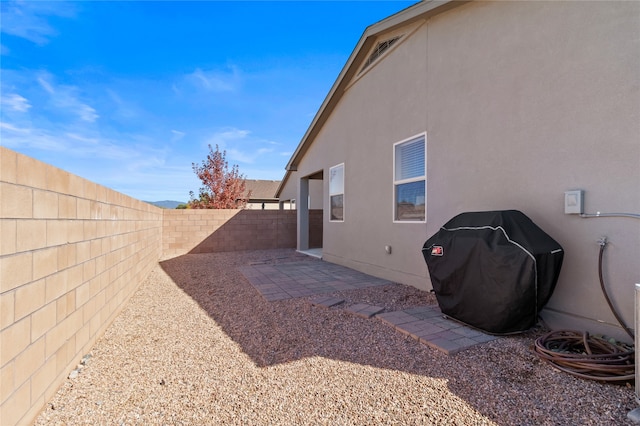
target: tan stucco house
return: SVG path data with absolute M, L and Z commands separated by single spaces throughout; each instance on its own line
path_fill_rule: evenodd
M 281 182 L 276 180 L 255 180 L 245 179 L 245 193 L 249 195 L 245 208 L 252 210 L 275 210 L 280 208 L 279 201 L 275 196 L 275 194 Z
M 564 247 L 565 257 L 558 284 L 541 317 L 553 328 L 571 328 L 625 337 L 601 293 L 598 276 L 599 237 L 608 237 L 603 265 L 605 278 L 614 303 L 629 326 L 634 322 L 634 283 L 640 283 L 640 220 L 632 216 L 583 217 L 565 213 L 565 190 L 583 190 L 585 213 L 626 212 L 640 214 L 640 2 L 479 2 L 427 1 L 414 5 L 366 29 L 287 165 L 285 175 L 276 195 L 282 201 L 295 199 L 298 211 L 298 250 L 309 248 L 309 211 L 320 205 L 323 211 L 322 259 L 426 290 L 432 288 L 421 250 L 424 241 L 454 216 L 462 212 L 519 209 Z

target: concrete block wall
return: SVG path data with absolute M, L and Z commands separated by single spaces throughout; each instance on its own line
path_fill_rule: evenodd
M 162 210 L 8 149 L 0 148 L 0 425 L 30 424 L 70 372 L 112 321 L 161 256 L 162 244 Z
M 186 210 L 163 210 L 163 257 L 168 258 L 190 253 L 199 253 L 261 249 L 296 248 L 296 210 L 190 210 Z

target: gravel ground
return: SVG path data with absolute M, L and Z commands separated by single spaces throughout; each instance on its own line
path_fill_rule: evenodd
M 326 308 L 314 306 L 305 298 L 267 303 L 236 269 L 251 262 L 317 261 L 286 250 L 188 255 L 160 262 L 89 354 L 90 358 L 75 378 L 66 380 L 34 424 L 149 425 L 153 424 L 190 425 L 392 425 L 631 425 L 625 414 L 636 406 L 633 387 L 585 381 L 550 368 L 529 351 L 534 339 L 544 330 L 535 330 L 516 337 L 507 337 L 449 356 L 406 337 L 376 319 L 364 319 L 348 313 L 342 307 Z M 388 286 L 336 293 L 351 303 L 369 303 L 397 310 L 436 302 L 432 295 L 396 283 Z

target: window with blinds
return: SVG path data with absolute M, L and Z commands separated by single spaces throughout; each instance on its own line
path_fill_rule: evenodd
M 426 135 L 424 134 L 394 144 L 394 221 L 402 221 L 425 222 L 426 218 Z
M 344 163 L 337 165 L 330 168 L 329 179 L 330 212 L 330 221 L 344 221 Z

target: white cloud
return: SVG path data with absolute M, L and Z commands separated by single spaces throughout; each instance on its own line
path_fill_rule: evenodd
M 53 79 L 51 75 L 47 73 L 41 73 L 37 80 L 41 87 L 51 96 L 51 100 L 54 106 L 67 111 L 84 121 L 92 123 L 96 121 L 99 117 L 97 111 L 92 107 L 81 101 L 77 94 L 78 88 L 74 86 L 61 85 L 57 85 L 51 81 Z
M 17 150 L 24 149 L 34 149 L 46 151 L 63 152 L 70 148 L 66 141 L 61 139 L 42 129 L 37 129 L 17 127 L 9 123 L 2 122 L 0 125 L 3 146 Z
M 140 199 L 151 201 L 169 199 L 188 201 L 189 190 L 196 191 L 199 186 L 199 181 L 191 169 L 191 163 L 181 159 L 164 147 L 158 147 L 148 142 L 146 136 L 125 134 L 116 134 L 109 137 L 68 129 L 56 129 L 24 128 L 8 123 L 0 122 L 0 133 L 2 140 L 2 145 L 35 158 L 44 159 L 48 163 L 92 181 Z
M 232 128 L 227 130 L 217 133 L 217 137 L 218 137 L 224 140 L 239 140 L 246 139 L 251 133 L 252 131 Z
M 171 130 L 171 132 L 173 135 L 171 140 L 172 142 L 176 142 L 182 139 L 186 134 L 187 133 L 175 130 Z
M 43 77 L 38 77 L 37 80 L 41 87 L 50 94 L 54 94 L 55 92 L 53 88 L 50 83 L 46 81 Z
M 10 123 L 0 122 L 0 129 L 2 129 L 10 131 L 16 133 L 30 133 L 30 129 L 16 127 Z
M 65 126 L 59 125 L 48 128 L 30 127 L 32 128 L 19 127 L 11 123 L 0 122 L 0 128 L 2 132 L 2 142 L 4 146 L 17 149 L 32 149 L 62 154 L 68 158 L 97 159 L 103 159 L 121 161 L 132 161 L 140 156 L 157 155 L 158 151 L 139 143 L 135 135 L 119 135 L 115 138 L 105 137 L 98 134 L 83 132 L 73 125 Z
M 76 112 L 82 120 L 89 122 L 95 122 L 99 116 L 95 109 L 85 104 L 78 104 Z
M 284 165 L 280 166 L 272 165 L 268 164 L 258 163 L 251 166 L 244 167 L 239 171 L 245 175 L 247 179 L 281 180 L 285 174 Z
M 0 3 L 0 11 L 2 15 L 2 24 L 0 32 L 25 39 L 39 45 L 47 44 L 51 38 L 59 34 L 47 21 L 48 16 L 54 16 L 70 18 L 75 16 L 75 7 L 72 3 L 62 2 L 11 1 L 4 1 Z
M 273 145 L 278 145 L 278 143 L 257 137 L 253 136 L 252 131 L 234 128 L 226 128 L 216 133 L 206 140 L 207 144 L 213 147 L 218 146 L 221 151 L 226 151 L 227 159 L 232 163 L 238 163 L 253 164 L 260 160 L 260 158 L 274 152 Z
M 129 121 L 139 119 L 142 114 L 143 114 L 140 110 L 137 105 L 127 100 L 125 100 L 115 91 L 107 87 L 106 92 L 109 98 L 115 105 L 115 107 L 111 114 L 116 117 L 120 119 L 128 120 Z
M 211 145 L 212 147 L 219 146 L 221 150 L 225 149 L 229 143 L 245 140 L 252 133 L 248 130 L 244 130 L 233 128 L 227 128 L 227 129 L 217 132 L 210 137 L 206 141 L 206 145 Z
M 213 92 L 228 92 L 236 90 L 240 83 L 240 76 L 236 67 L 231 66 L 228 70 L 223 71 L 217 70 L 211 70 L 205 71 L 199 68 L 185 77 L 186 81 L 198 88 Z M 179 92 L 178 87 L 177 89 L 174 84 L 174 91 Z
M 142 170 L 151 169 L 157 169 L 162 168 L 165 164 L 165 158 L 158 156 L 145 156 L 129 162 L 126 166 L 128 171 L 131 172 Z
M 228 155 L 231 160 L 233 160 L 248 164 L 253 164 L 257 162 L 262 157 L 274 151 L 273 149 L 267 148 L 260 148 L 256 150 L 255 149 L 242 151 L 237 149 L 231 149 L 227 150 Z
M 66 136 L 71 139 L 85 143 L 93 145 L 99 144 L 99 140 L 96 138 L 91 138 L 79 135 L 75 133 L 66 133 Z
M 20 95 L 14 93 L 6 96 L 2 96 L 0 99 L 0 104 L 4 107 L 9 108 L 15 111 L 22 112 L 27 112 L 31 106 L 28 100 Z
M 178 166 L 170 164 L 164 164 L 158 167 L 139 170 L 127 173 L 113 173 L 105 174 L 104 184 L 111 188 L 128 194 L 139 199 L 151 201 L 170 200 L 174 200 L 185 202 L 189 200 L 189 191 L 197 192 L 197 189 L 202 185 L 200 181 L 191 169 L 191 164 L 189 163 L 183 166 Z

